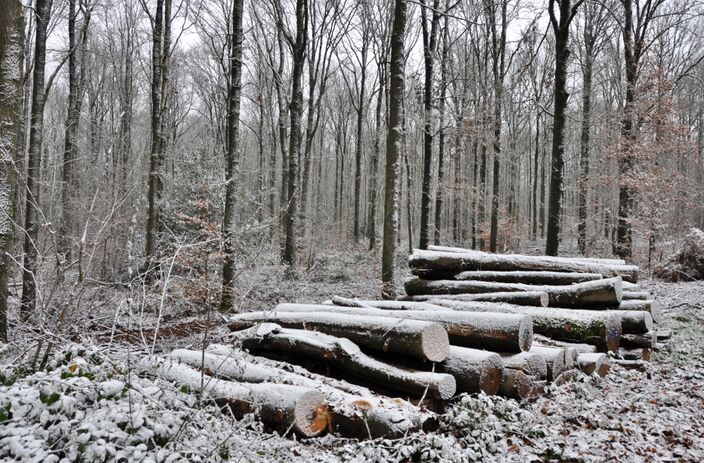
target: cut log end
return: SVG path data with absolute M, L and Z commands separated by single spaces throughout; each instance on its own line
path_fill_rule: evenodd
M 531 317 L 525 317 L 520 321 L 519 332 L 519 344 L 522 351 L 530 351 L 533 341 L 533 323 Z
M 499 362 L 498 368 L 494 366 L 488 366 L 482 369 L 480 379 L 480 388 L 486 395 L 493 395 L 497 393 L 501 387 L 503 370 L 501 367 L 501 363 Z
M 620 316 L 616 315 L 617 316 L 608 317 L 606 321 L 606 346 L 608 350 L 612 352 L 616 352 L 619 348 L 622 334 L 622 325 Z
M 451 398 L 456 394 L 457 390 L 457 384 L 455 378 L 451 375 L 448 374 L 444 375 L 440 375 L 443 377 L 436 383 L 437 391 L 437 395 L 440 399 L 447 400 Z
M 330 411 L 321 392 L 313 390 L 306 392 L 300 397 L 295 406 L 295 420 L 293 424 L 295 431 L 306 437 L 312 437 L 321 434 L 328 426 Z
M 430 324 L 424 331 L 422 336 L 421 347 L 424 355 L 429 361 L 436 362 L 441 362 L 447 357 L 449 349 L 449 338 L 446 330 L 440 324 Z

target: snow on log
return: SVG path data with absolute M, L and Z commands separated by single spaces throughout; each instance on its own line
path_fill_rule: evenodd
M 536 285 L 567 285 L 602 279 L 603 275 L 596 273 L 579 273 L 532 271 L 481 271 L 483 270 L 457 272 L 453 271 L 430 270 L 426 269 L 417 269 L 413 268 L 411 273 L 424 279 L 435 280 L 462 280 L 485 281 L 508 283 L 520 283 Z
M 284 328 L 272 323 L 264 323 L 248 329 L 234 333 L 230 336 L 235 340 L 241 342 L 243 347 L 252 351 L 261 352 L 271 351 L 285 356 L 294 362 L 298 356 L 308 357 L 334 366 L 361 379 L 387 388 L 421 397 L 448 399 L 456 393 L 456 381 L 452 375 L 440 373 L 406 370 L 374 359 L 363 353 L 358 346 L 348 339 L 336 337 L 319 332 Z
M 617 310 L 626 311 L 642 311 L 650 313 L 653 320 L 656 323 L 662 320 L 662 312 L 660 304 L 654 300 L 630 300 L 626 301 L 622 301 Z
M 653 319 L 650 313 L 643 311 L 614 310 L 607 312 L 617 314 L 621 317 L 622 325 L 622 334 L 642 334 L 651 331 L 653 328 Z
M 570 257 L 564 256 L 557 257 L 556 256 L 551 258 L 561 261 L 568 262 L 583 261 L 581 262 L 599 263 L 609 265 L 622 265 L 626 264 L 626 261 L 621 259 L 603 258 L 598 258 L 579 256 Z M 473 252 L 479 252 L 470 248 L 453 247 L 434 245 L 429 245 L 427 249 L 433 251 L 462 253 Z M 515 254 L 516 256 L 527 257 L 534 257 L 536 256 L 521 255 Z
M 525 292 L 496 292 L 472 294 L 459 294 L 443 295 L 444 298 L 465 301 L 496 302 L 502 302 L 528 306 L 546 307 L 549 303 L 549 296 L 546 292 L 538 291 L 527 291 Z M 421 295 L 417 296 L 407 296 L 410 300 L 421 302 L 438 296 L 435 295 Z
M 374 308 L 396 310 L 446 310 L 445 308 L 427 303 L 417 301 L 395 300 L 370 300 L 348 299 L 333 298 L 332 300 L 323 302 L 323 305 L 332 305 L 344 307 Z
M 481 313 L 475 313 L 446 310 L 390 310 L 385 309 L 341 307 L 324 305 L 292 304 L 280 304 L 275 310 L 279 313 L 285 312 L 294 313 L 302 312 L 338 314 L 357 318 L 362 317 L 366 320 L 370 318 L 389 317 L 399 320 L 412 320 L 437 323 L 443 327 L 447 332 L 450 342 L 454 345 L 497 351 L 518 352 L 529 349 L 532 342 L 533 330 L 530 316 L 523 314 L 492 313 L 488 310 Z M 484 303 L 490 308 L 492 304 Z
M 539 396 L 544 392 L 544 388 L 531 376 L 524 371 L 511 369 L 504 369 L 501 386 L 499 391 L 500 395 L 521 401 L 522 400 Z
M 517 283 L 501 283 L 481 281 L 427 280 L 416 278 L 411 278 L 405 282 L 406 293 L 413 296 L 424 295 L 462 294 L 467 293 L 473 294 L 499 292 L 547 292 L 549 297 L 549 307 L 600 308 L 618 307 L 622 296 L 622 280 L 618 277 L 568 285 L 558 286 L 536 286 Z
M 573 364 L 572 357 L 567 354 L 566 349 L 559 347 L 555 347 L 534 345 L 531 349 L 530 352 L 541 356 L 545 361 L 547 368 L 547 377 L 548 381 L 553 381 L 561 373 L 569 369 Z
M 237 418 L 247 413 L 253 412 L 266 424 L 280 431 L 292 430 L 305 437 L 317 436 L 328 428 L 328 410 L 324 397 L 320 391 L 307 387 L 270 383 L 247 384 L 231 381 L 226 381 L 204 375 L 195 369 L 171 359 L 151 358 L 145 360 L 145 366 L 156 368 L 160 376 L 168 380 L 202 393 L 215 401 L 228 404 Z
M 351 314 L 326 312 L 292 313 L 266 311 L 247 313 L 231 316 L 228 323 L 231 330 L 240 330 L 264 322 L 273 322 L 289 328 L 311 329 L 335 336 L 348 338 L 354 342 L 369 348 L 389 352 L 409 355 L 421 359 L 436 362 L 442 361 L 447 355 L 449 344 L 447 333 L 440 324 L 412 319 L 395 319 L 379 316 L 361 317 Z
M 646 348 L 651 349 L 655 347 L 657 343 L 657 335 L 655 331 L 651 331 L 643 334 L 623 334 L 621 341 L 621 346 L 628 348 L 632 347 L 637 348 Z
M 488 395 L 492 395 L 497 393 L 501 385 L 503 367 L 501 358 L 498 354 L 487 351 L 456 346 L 450 346 L 448 357 L 439 365 L 440 371 L 453 375 L 457 383 L 457 392 L 475 393 L 482 391 Z
M 586 273 L 595 273 L 610 277 L 621 276 L 625 281 L 638 282 L 638 267 L 633 265 L 595 263 L 584 261 L 579 261 L 557 257 L 492 254 L 479 251 L 453 252 L 444 252 L 420 250 L 415 249 L 409 258 L 410 268 L 457 271 L 478 270 L 503 271 L 546 271 Z
M 639 292 L 643 291 L 643 290 L 639 284 L 630 282 L 625 280 L 624 280 L 622 284 L 623 290 L 626 291 L 635 292 Z
M 305 376 L 274 367 L 261 365 L 252 361 L 249 354 L 221 346 L 214 348 L 219 350 L 221 354 L 181 349 L 174 350 L 169 356 L 195 368 L 203 368 L 208 374 L 237 381 L 252 383 L 269 383 L 284 384 L 317 389 L 323 394 L 330 408 L 329 424 L 333 431 L 347 437 L 369 438 L 401 436 L 408 432 L 422 428 L 424 422 L 431 418 L 432 413 L 424 413 L 417 407 L 403 400 L 374 397 L 370 393 L 363 395 L 354 395 Z
M 582 343 L 565 342 L 553 339 L 540 335 L 535 335 L 535 341 L 540 345 L 545 345 L 549 346 L 560 347 L 574 351 L 577 355 L 583 353 L 597 353 L 597 348 L 593 345 Z
M 543 357 L 538 354 L 530 352 L 522 352 L 520 353 L 500 353 L 504 368 L 508 368 L 522 371 L 529 375 L 539 379 L 544 379 L 547 375 L 547 366 Z
M 483 312 L 487 311 L 531 315 L 533 322 L 533 332 L 558 340 L 595 345 L 599 350 L 605 351 L 609 350 L 615 352 L 618 347 L 622 331 L 621 318 L 618 314 L 605 311 L 533 307 L 494 303 L 486 303 L 440 299 L 429 299 L 430 303 L 452 309 L 456 311 Z
M 647 292 L 643 291 L 623 291 L 622 301 L 633 300 L 647 300 L 652 299 L 651 295 Z
M 588 375 L 591 375 L 596 372 L 600 377 L 604 377 L 608 372 L 610 368 L 610 362 L 608 356 L 602 353 L 580 353 L 577 357 L 576 364 L 581 371 Z

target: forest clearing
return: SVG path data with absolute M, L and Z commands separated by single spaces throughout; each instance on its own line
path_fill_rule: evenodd
M 693 0 L 3 0 L 0 9 L 0 461 L 35 462 L 384 462 L 703 461 L 704 449 L 704 1 Z

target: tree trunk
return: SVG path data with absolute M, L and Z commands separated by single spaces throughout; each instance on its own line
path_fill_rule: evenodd
M 587 205 L 589 170 L 590 138 L 591 114 L 591 103 L 594 41 L 591 24 L 591 20 L 589 17 L 585 22 L 584 38 L 585 42 L 584 61 L 582 68 L 583 87 L 582 94 L 582 114 L 580 144 L 580 155 L 579 162 L 580 166 L 579 187 L 578 222 L 578 246 L 580 253 L 586 254 L 587 248 Z
M 424 88 L 423 93 L 424 115 L 423 169 L 419 242 L 420 249 L 426 249 L 430 241 L 429 226 L 431 211 L 432 156 L 433 138 L 433 77 L 438 28 L 440 15 L 439 6 L 439 0 L 433 0 L 430 30 L 428 25 L 426 0 L 421 0 L 421 19 L 423 43 L 424 69 Z
M 320 376 L 314 379 L 262 362 L 263 359 L 250 356 L 241 351 L 224 347 L 209 346 L 206 353 L 182 349 L 175 350 L 168 356 L 179 360 L 195 368 L 203 368 L 207 374 L 247 383 L 266 383 L 283 384 L 320 390 L 331 409 L 329 424 L 335 432 L 346 437 L 366 438 L 387 437 L 398 437 L 423 427 L 424 423 L 431 417 L 431 413 L 424 413 L 408 402 L 398 399 L 389 400 L 385 398 L 371 396 L 371 392 L 364 388 L 347 385 L 351 388 L 364 390 L 359 394 L 349 393 L 335 387 L 339 381 Z
M 496 394 L 500 388 L 503 368 L 501 357 L 494 352 L 455 346 L 450 346 L 448 357 L 439 365 L 439 371 L 450 374 L 455 378 L 457 385 L 457 392 L 475 393 L 482 392 L 488 395 Z
M 533 256 L 483 253 L 478 251 L 469 251 L 462 253 L 454 253 L 416 250 L 409 258 L 409 264 L 411 268 L 416 269 L 459 271 L 472 270 L 512 271 L 549 271 L 587 273 L 598 273 L 608 277 L 620 276 L 624 281 L 636 283 L 638 278 L 638 267 L 629 265 L 615 265 L 596 263 L 580 260 L 543 256 Z
M 236 333 L 234 337 L 245 348 L 255 352 L 274 351 L 294 360 L 299 360 L 299 356 L 311 358 L 339 368 L 347 374 L 355 376 L 361 380 L 373 383 L 385 388 L 411 394 L 417 398 L 425 396 L 432 398 L 447 399 L 456 393 L 456 383 L 453 377 L 447 374 L 407 370 L 373 359 L 362 352 L 357 345 L 347 339 L 317 332 L 295 330 L 282 328 L 275 324 L 267 323 L 257 327 Z
M 222 293 L 220 307 L 221 311 L 230 312 L 233 308 L 233 298 L 235 289 L 235 261 L 234 248 L 236 218 L 237 182 L 240 153 L 240 140 L 239 129 L 241 90 L 243 39 L 243 0 L 234 0 L 232 6 L 232 31 L 230 45 L 229 68 L 227 100 L 227 137 L 225 187 L 225 199 L 223 225 L 223 253 L 224 257 L 222 275 Z
M 547 292 L 535 291 L 528 291 L 524 292 L 494 292 L 470 294 L 465 294 L 443 295 L 443 298 L 454 300 L 467 301 L 492 302 L 500 302 L 526 306 L 547 307 L 549 303 L 549 296 Z M 422 296 L 408 296 L 412 301 L 423 301 L 435 298 L 438 296 L 427 295 Z
M 352 319 L 361 317 L 365 320 L 381 318 L 388 318 L 407 321 L 418 321 L 436 323 L 446 329 L 450 342 L 454 345 L 483 349 L 510 352 L 518 352 L 530 349 L 533 335 L 530 318 L 525 316 L 511 316 L 499 313 L 471 313 L 453 312 L 449 310 L 398 310 L 356 307 L 344 307 L 325 305 L 291 304 L 281 304 L 276 308 L 277 312 L 314 313 L 328 316 L 332 318 L 336 315 L 342 315 Z
M 398 230 L 398 187 L 397 183 L 399 162 L 400 145 L 402 134 L 402 118 L 401 109 L 404 90 L 405 73 L 404 40 L 407 11 L 406 0 L 395 0 L 393 25 L 391 39 L 390 84 L 386 157 L 385 176 L 384 215 L 382 261 L 382 298 L 391 298 L 395 297 L 395 272 L 396 242 Z
M 500 353 L 504 368 L 522 371 L 527 374 L 535 377 L 539 379 L 544 379 L 547 375 L 547 365 L 545 359 L 538 354 L 528 351 L 517 353 Z
M 562 341 L 570 342 L 585 343 L 597 346 L 602 351 L 617 351 L 622 332 L 621 319 L 619 315 L 605 311 L 532 307 L 528 307 L 505 304 L 478 302 L 468 302 L 439 299 L 430 299 L 430 304 L 443 306 L 456 311 L 509 313 L 531 315 L 534 333 Z
M 570 54 L 569 45 L 569 27 L 580 1 L 572 8 L 570 0 L 563 0 L 557 3 L 560 10 L 559 25 L 554 10 L 555 0 L 549 0 L 549 7 L 550 19 L 555 37 L 555 61 L 554 94 L 553 133 L 548 219 L 546 245 L 546 255 L 555 257 L 558 253 L 560 241 L 561 210 L 563 196 L 564 166 L 564 147 L 566 119 L 566 111 L 568 103 L 567 80 L 568 59 Z
M 364 109 L 364 103 L 366 95 L 366 65 L 369 41 L 368 33 L 362 38 L 361 61 L 361 69 L 360 88 L 357 105 L 357 125 L 355 155 L 355 181 L 354 188 L 355 192 L 354 205 L 354 226 L 353 230 L 355 242 L 359 242 L 362 236 L 361 216 L 362 218 L 361 205 L 362 165 L 362 142 Z
M 144 365 L 157 370 L 162 377 L 192 390 L 201 392 L 216 401 L 230 405 L 235 416 L 240 417 L 254 411 L 264 423 L 284 432 L 291 429 L 304 437 L 312 437 L 320 434 L 327 429 L 327 409 L 323 395 L 317 390 L 303 387 L 269 383 L 254 384 L 220 380 L 203 374 L 192 368 L 169 359 L 150 358 L 145 360 Z
M 12 219 L 14 206 L 13 197 L 16 174 L 15 163 L 23 153 L 23 149 L 19 142 L 22 125 L 22 82 L 24 63 L 24 15 L 21 1 L 11 0 L 0 10 L 0 83 L 0 147 L 0 219 L 0 343 L 8 343 L 7 324 L 8 281 L 10 273 L 10 257 L 14 227 Z
M 312 329 L 336 336 L 345 337 L 363 346 L 382 351 L 409 355 L 416 358 L 436 362 L 441 361 L 446 357 L 449 343 L 447 334 L 443 328 L 437 323 L 408 319 L 404 320 L 379 316 L 366 317 L 362 319 L 355 315 L 347 313 L 326 313 L 326 311 L 315 311 L 314 306 L 301 305 L 302 309 L 294 312 L 294 308 L 286 308 L 287 304 L 282 304 L 273 312 L 253 312 L 232 316 L 228 322 L 231 330 L 247 328 L 259 323 L 273 322 L 286 327 Z M 328 309 L 332 306 L 317 306 Z
M 301 121 L 303 105 L 302 79 L 307 38 L 308 16 L 308 0 L 296 0 L 296 35 L 295 42 L 291 42 L 293 54 L 292 86 L 290 108 L 290 131 L 288 155 L 287 202 L 284 214 L 285 240 L 282 258 L 283 262 L 288 265 L 291 271 L 295 270 L 296 246 L 296 216 L 298 204 L 298 168 L 301 144 Z M 281 22 L 278 27 L 284 27 Z M 280 17 L 279 22 L 283 21 Z
M 421 269 L 412 269 L 412 273 L 417 276 L 430 280 L 440 279 L 443 280 L 463 280 L 486 281 L 505 283 L 520 283 L 538 285 L 568 285 L 602 279 L 602 275 L 594 273 L 545 272 L 541 271 L 465 271 L 461 272 L 429 270 Z
M 45 100 L 45 87 L 44 83 L 45 73 L 47 31 L 53 0 L 36 0 L 35 7 L 35 19 L 36 23 L 34 65 L 32 80 L 32 98 L 30 114 L 30 126 L 28 159 L 26 177 L 26 189 L 23 254 L 22 289 L 20 315 L 21 320 L 28 320 L 34 315 L 36 306 L 36 279 L 39 268 L 38 262 L 39 234 L 39 202 L 42 150 L 44 127 L 43 120 Z
M 444 127 L 446 106 L 445 102 L 447 95 L 447 80 L 448 68 L 449 40 L 448 17 L 444 16 L 443 39 L 443 46 L 441 60 L 440 98 L 438 106 L 438 110 L 440 114 L 439 129 L 438 152 L 438 181 L 435 208 L 434 233 L 434 243 L 439 244 L 441 240 L 442 215 L 444 202 L 445 178 L 445 145 L 446 135 Z

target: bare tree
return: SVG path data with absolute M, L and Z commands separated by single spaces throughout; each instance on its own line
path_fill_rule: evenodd
M 394 282 L 395 268 L 396 246 L 398 228 L 398 175 L 400 147 L 403 127 L 402 102 L 404 93 L 405 71 L 404 40 L 407 12 L 406 0 L 395 0 L 393 25 L 391 36 L 390 79 L 389 108 L 385 174 L 384 215 L 384 227 L 382 257 L 382 297 L 391 299 L 395 294 Z
M 13 210 L 13 194 L 15 178 L 15 162 L 22 150 L 19 141 L 22 116 L 22 85 L 24 50 L 24 17 L 21 0 L 11 0 L 0 12 L 0 342 L 7 342 L 7 311 L 8 281 L 10 270 L 10 254 L 14 227 L 12 222 Z
M 569 95 L 567 91 L 567 72 L 569 56 L 569 28 L 583 0 L 579 0 L 572 6 L 570 0 L 550 0 L 548 5 L 550 20 L 555 38 L 555 53 L 554 100 L 552 157 L 550 181 L 550 189 L 546 247 L 546 255 L 557 256 L 560 242 L 560 226 L 563 191 L 564 146 L 566 119 L 565 112 L 567 108 Z M 555 12 L 555 2 L 559 8 L 559 20 Z
M 234 231 L 236 220 L 236 186 L 240 153 L 240 137 L 239 133 L 242 67 L 242 51 L 244 35 L 243 28 L 243 0 L 234 0 L 232 6 L 232 30 L 230 34 L 229 56 L 229 72 L 227 98 L 227 140 L 225 186 L 225 203 L 223 225 L 223 251 L 224 255 L 223 270 L 222 296 L 220 310 L 228 312 L 233 309 L 233 295 L 235 279 Z

